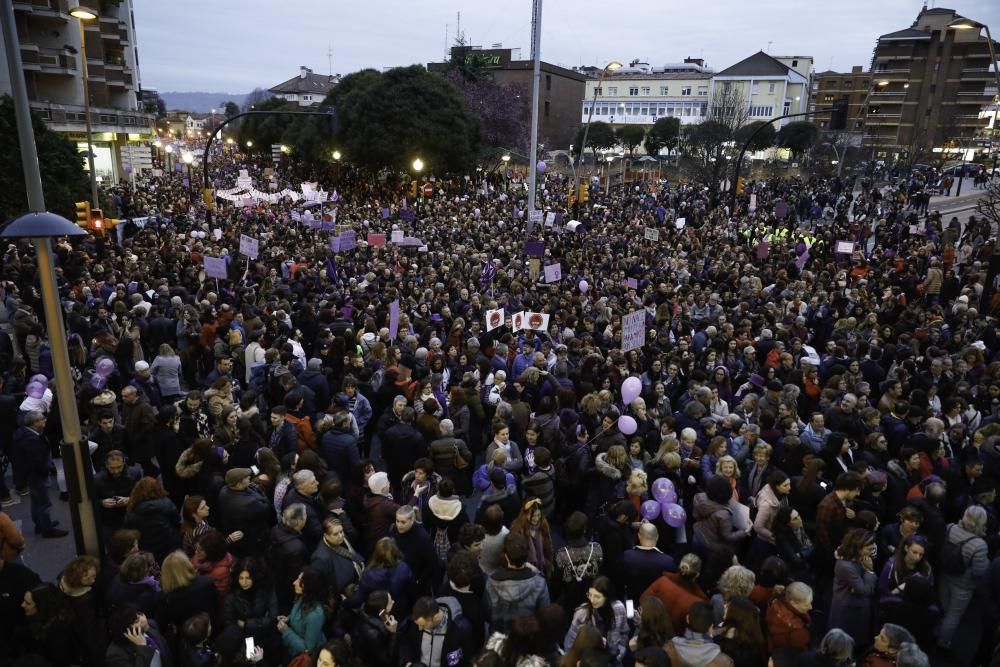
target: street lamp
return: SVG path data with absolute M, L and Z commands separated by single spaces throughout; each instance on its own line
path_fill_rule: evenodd
M 95 11 L 88 7 L 78 5 L 68 13 L 78 20 L 81 49 L 82 75 L 85 112 L 85 124 L 89 174 L 91 186 L 92 208 L 100 208 L 94 160 L 94 152 L 92 143 L 91 116 L 86 43 L 84 23 L 95 20 L 99 17 Z
M 164 149 L 167 155 L 166 159 L 168 172 L 173 170 L 173 160 L 172 155 L 174 150 L 173 146 L 168 144 Z
M 334 150 L 332 156 L 335 161 L 339 161 L 341 158 L 341 154 L 339 150 Z
M 194 160 L 193 154 L 189 151 L 184 151 L 182 154 L 182 159 L 183 163 L 187 166 L 189 195 L 190 197 L 192 194 L 192 185 L 191 172 L 192 164 Z
M 597 85 L 594 89 L 593 99 L 588 113 L 588 117 L 581 143 L 578 164 L 582 164 L 585 157 L 585 150 L 590 127 L 599 90 L 603 95 L 602 85 L 607 74 L 611 71 L 615 71 L 619 69 L 623 66 L 621 62 L 613 60 L 605 65 L 599 78 Z
M 247 140 L 245 145 L 246 145 L 247 148 L 252 148 L 253 144 L 253 141 L 251 140 Z
M 415 158 L 412 163 L 412 167 L 415 172 L 419 173 L 423 170 L 424 166 L 423 161 L 419 158 Z
M 70 498 L 69 506 L 77 553 L 100 556 L 102 552 L 94 508 L 94 485 L 89 452 L 81 442 L 80 424 L 69 360 L 68 348 L 55 272 L 51 238 L 87 235 L 86 231 L 61 216 L 46 212 L 43 189 L 12 2 L 0 4 L 0 24 L 13 100 L 21 159 L 30 213 L 18 218 L 6 226 L 0 236 L 7 239 L 30 238 L 35 247 L 38 268 L 37 277 L 50 347 L 63 443 L 61 448 Z
M 504 154 L 501 158 L 501 160 L 505 163 L 509 163 L 511 156 L 508 154 Z

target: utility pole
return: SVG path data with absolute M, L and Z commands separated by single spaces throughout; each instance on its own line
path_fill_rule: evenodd
M 542 0 L 533 0 L 532 37 L 533 81 L 532 85 L 529 166 L 528 217 L 526 231 L 529 236 L 533 229 L 532 215 L 534 215 L 537 184 L 538 118 L 539 97 L 541 76 L 540 69 L 540 51 L 542 8 Z

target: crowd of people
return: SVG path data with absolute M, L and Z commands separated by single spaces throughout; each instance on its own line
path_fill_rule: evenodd
M 407 182 L 348 171 L 329 173 L 285 159 L 276 172 L 277 191 L 314 181 L 334 193 L 312 225 L 299 222 L 303 202 L 219 202 L 211 214 L 172 171 L 157 171 L 106 192 L 124 222 L 122 241 L 95 236 L 55 244 L 75 396 L 57 396 L 32 247 L 25 240 L 6 247 L 0 279 L 0 444 L 5 452 L 0 501 L 31 503 L 24 534 L 0 511 L 0 663 L 13 665 L 158 666 L 642 666 L 987 665 L 1000 638 L 1000 527 L 996 493 L 1000 472 L 1000 352 L 987 269 L 997 233 L 985 220 L 942 220 L 917 179 L 886 186 L 871 177 L 750 181 L 734 212 L 691 183 L 636 181 L 572 202 L 568 179 L 552 171 L 540 179 L 539 206 L 552 213 L 528 231 L 524 182 L 510 173 L 426 179 L 434 193 L 414 201 Z M 21 556 L 26 541 L 66 538 L 51 513 L 60 401 L 76 401 L 94 474 L 92 492 L 104 553 L 74 557 L 54 581 L 44 581 Z M 226 146 L 213 154 L 213 178 L 223 188 L 244 168 L 265 190 L 265 165 Z M 205 256 L 225 259 L 227 279 L 205 276 Z M 622 321 L 638 310 L 644 324 L 637 347 Z M 357 247 L 333 252 L 330 239 L 354 229 Z M 239 255 L 241 235 L 259 241 L 258 257 Z M 419 244 L 385 243 L 397 231 Z

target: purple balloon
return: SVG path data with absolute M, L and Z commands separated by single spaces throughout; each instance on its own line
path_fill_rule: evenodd
M 640 506 L 640 513 L 643 518 L 649 521 L 653 521 L 660 516 L 661 510 L 660 504 L 654 500 L 647 500 Z
M 637 429 L 637 424 L 632 416 L 623 415 L 619 417 L 617 424 L 620 432 L 625 435 L 631 435 L 635 433 Z
M 32 398 L 37 399 L 42 399 L 44 395 L 45 391 L 45 385 L 36 382 L 32 382 L 28 384 L 26 390 L 26 394 Z
M 543 174 L 546 172 L 547 168 L 547 164 L 543 161 L 539 161 L 536 166 L 537 172 Z
M 48 386 L 49 379 L 43 374 L 35 374 L 29 379 L 29 383 L 40 383 L 46 386 Z
M 631 376 L 624 380 L 621 386 L 621 394 L 622 400 L 625 405 L 630 405 L 634 400 L 640 396 L 642 389 L 641 379 Z
M 654 481 L 651 487 L 651 491 L 654 498 L 658 501 L 662 503 L 664 500 L 672 495 L 675 502 L 676 499 L 676 491 L 673 482 L 667 478 L 659 478 Z
M 96 363 L 96 373 L 103 377 L 109 376 L 115 369 L 115 364 L 109 357 L 103 357 Z
M 675 528 L 678 528 L 684 525 L 686 521 L 686 513 L 683 507 L 675 503 L 665 506 L 663 509 L 663 517 L 668 526 Z

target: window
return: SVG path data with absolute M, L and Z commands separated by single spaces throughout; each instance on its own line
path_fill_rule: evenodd
M 583 113 L 585 114 L 589 114 L 591 109 L 591 104 L 589 103 L 584 103 L 583 108 Z
M 789 114 L 790 110 L 790 101 L 786 101 L 784 102 L 783 111 L 783 115 L 785 115 Z
M 749 111 L 749 116 L 754 117 L 771 117 L 773 114 L 773 106 L 768 106 L 760 105 L 758 106 L 750 106 Z
M 853 81 L 849 79 L 845 80 L 843 84 L 843 88 L 848 90 L 853 89 Z
M 629 87 L 629 96 L 638 96 L 639 92 L 639 88 L 637 87 Z
M 595 90 L 595 96 L 599 97 L 603 95 L 603 92 L 601 87 L 596 87 Z
M 645 87 L 641 87 L 641 95 L 644 96 L 649 96 L 651 92 L 651 88 L 648 86 L 643 86 Z
M 550 111 L 550 102 L 545 100 L 544 105 L 544 116 L 548 118 Z
M 759 91 L 759 83 L 754 81 L 751 85 L 751 94 L 757 94 Z
M 699 86 L 697 90 L 697 94 L 700 96 L 707 96 L 708 94 L 708 87 L 706 86 Z
M 930 84 L 929 87 L 929 93 L 931 94 L 935 93 L 936 89 L 936 84 Z
M 609 86 L 608 89 L 608 95 L 611 96 L 615 96 L 618 94 L 618 90 L 616 86 Z
M 667 96 L 669 93 L 669 87 L 667 86 L 660 86 L 660 95 L 663 96 Z
M 546 91 L 550 91 L 551 89 L 551 84 L 552 82 L 551 75 L 547 74 L 546 77 Z
M 798 66 L 798 60 L 792 60 L 792 67 L 794 68 Z
M 776 84 L 772 82 L 770 82 L 768 88 L 768 92 L 772 94 L 774 93 L 776 88 Z
M 684 96 L 689 96 L 691 95 L 692 87 L 690 86 L 684 86 L 681 90 L 681 95 Z
M 303 100 L 306 101 L 312 101 L 312 95 L 303 95 Z
M 644 104 L 641 108 L 639 116 L 640 115 L 644 116 L 648 116 L 650 111 L 648 106 Z M 654 112 L 654 116 L 655 114 L 655 106 L 653 110 Z

